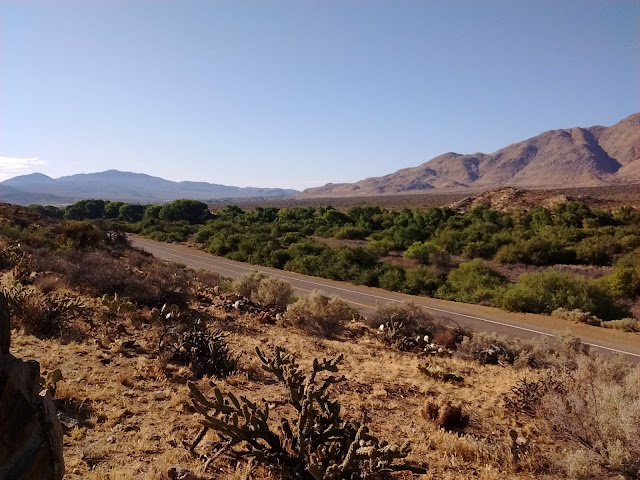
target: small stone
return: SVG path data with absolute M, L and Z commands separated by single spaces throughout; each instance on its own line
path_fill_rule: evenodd
M 189 470 L 183 467 L 175 465 L 168 469 L 168 475 L 171 480 L 197 480 L 197 477 Z
M 109 436 L 106 441 L 108 442 L 106 443 L 115 443 L 115 440 L 113 436 Z

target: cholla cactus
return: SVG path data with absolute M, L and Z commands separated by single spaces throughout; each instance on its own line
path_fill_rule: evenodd
M 230 393 L 224 394 L 212 383 L 214 396 L 211 400 L 205 397 L 194 383 L 189 383 L 194 406 L 203 417 L 203 430 L 194 443 L 195 448 L 207 430 L 212 429 L 218 432 L 220 439 L 212 458 L 225 453 L 236 458 L 253 458 L 259 462 L 285 471 L 295 478 L 314 480 L 362 479 L 381 472 L 408 470 L 417 473 L 425 473 L 424 469 L 394 462 L 405 458 L 409 451 L 408 441 L 401 446 L 388 444 L 369 434 L 365 413 L 359 423 L 342 420 L 339 402 L 330 400 L 328 391 L 330 386 L 344 379 L 331 375 L 326 375 L 320 384 L 317 377 L 328 372 L 336 373 L 343 355 L 330 359 L 314 360 L 312 369 L 308 376 L 304 375 L 292 356 L 280 348 L 276 349 L 274 357 L 268 358 L 257 347 L 255 351 L 263 364 L 263 369 L 275 376 L 286 390 L 289 404 L 297 411 L 293 421 L 283 418 L 280 425 L 280 434 L 274 433 L 269 422 L 270 410 L 267 402 L 261 407 L 244 397 L 239 399 Z

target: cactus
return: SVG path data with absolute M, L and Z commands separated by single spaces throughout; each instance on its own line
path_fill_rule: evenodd
M 431 378 L 445 382 L 454 382 L 459 383 L 464 381 L 464 378 L 459 374 L 446 371 L 442 366 L 431 362 L 427 362 L 421 365 L 418 365 L 418 370 L 425 375 Z
M 12 268 L 21 262 L 26 256 L 20 251 L 18 245 L 13 245 L 6 246 L 4 247 L 0 247 L 0 269 Z
M 200 320 L 196 320 L 191 328 L 184 324 L 178 324 L 166 329 L 162 335 L 159 348 L 163 356 L 170 362 L 190 366 L 195 377 L 200 378 L 205 375 L 213 375 L 220 378 L 228 376 L 236 370 L 237 364 L 237 359 L 230 350 L 226 341 L 227 334 L 220 331 L 210 332 Z
M 64 378 L 60 369 L 55 369 L 47 374 L 46 376 L 41 376 L 40 381 L 41 385 L 48 391 L 49 391 L 52 397 L 55 396 L 56 391 L 58 382 Z
M 150 315 L 150 321 L 153 323 L 159 322 L 160 323 L 169 323 L 179 319 L 181 315 L 180 309 L 176 304 L 169 305 L 165 303 L 160 309 L 156 308 L 152 308 Z
M 129 313 L 134 312 L 137 308 L 135 304 L 126 298 L 119 297 L 117 293 L 112 296 L 105 294 L 102 298 L 102 304 L 108 308 L 112 311 L 116 313 Z
M 256 352 L 263 365 L 263 369 L 276 377 L 286 391 L 289 403 L 296 412 L 293 419 L 282 418 L 279 435 L 274 432 L 269 423 L 270 410 L 267 401 L 260 407 L 245 397 L 238 398 L 231 393 L 225 394 L 211 382 L 214 397 L 208 400 L 192 381 L 189 386 L 194 407 L 203 417 L 201 421 L 203 429 L 192 445 L 193 450 L 209 429 L 217 431 L 220 439 L 212 458 L 225 454 L 237 459 L 250 458 L 258 462 L 284 471 L 294 478 L 317 480 L 361 479 L 380 472 L 407 470 L 417 473 L 426 473 L 425 469 L 394 461 L 404 459 L 409 451 L 409 444 L 391 445 L 369 434 L 366 411 L 359 423 L 342 420 L 340 403 L 329 399 L 329 388 L 344 379 L 326 373 L 337 373 L 342 354 L 332 359 L 314 360 L 310 375 L 305 376 L 292 355 L 288 354 L 281 348 L 277 348 L 273 357 L 267 357 L 256 347 Z M 319 375 L 324 377 L 320 382 Z

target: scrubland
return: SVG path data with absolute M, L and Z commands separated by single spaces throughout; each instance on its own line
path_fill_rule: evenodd
M 169 467 L 178 463 L 201 478 L 315 478 L 314 461 L 325 475 L 348 463 L 351 478 L 513 479 L 520 478 L 639 478 L 640 456 L 637 440 L 640 433 L 639 369 L 621 359 L 599 357 L 569 335 L 557 343 L 509 339 L 444 325 L 414 305 L 381 305 L 376 314 L 365 319 L 338 299 L 318 292 L 296 299 L 286 284 L 255 273 L 230 283 L 217 275 L 159 261 L 129 248 L 121 231 L 111 225 L 51 220 L 20 209 L 2 208 L 2 287 L 12 306 L 13 355 L 39 361 L 44 374 L 60 369 L 63 378 L 51 389 L 65 429 L 65 459 L 68 478 L 107 479 L 166 479 Z M 225 410 L 209 422 L 209 430 L 196 442 L 206 417 L 196 407 L 208 401 L 208 416 L 218 407 Z M 316 414 L 300 413 L 294 392 L 303 392 Z M 259 426 L 272 443 L 242 441 Z M 384 459 L 417 471 L 388 472 L 380 464 Z M 295 357 L 299 370 L 288 359 L 275 369 L 280 347 Z M 317 382 L 300 381 L 312 370 L 316 358 Z M 267 419 L 250 413 L 263 410 L 265 404 L 270 408 Z M 376 462 L 365 459 L 366 452 L 379 452 Z M 359 438 L 365 411 L 367 434 Z M 276 373 L 289 383 L 283 388 Z M 194 396 L 196 387 L 206 399 Z M 314 420 L 305 427 L 299 419 Z M 315 384 L 315 390 L 297 388 Z

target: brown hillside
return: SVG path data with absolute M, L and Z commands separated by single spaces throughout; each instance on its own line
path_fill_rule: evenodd
M 588 187 L 624 182 L 629 184 L 640 180 L 640 114 L 635 114 L 610 127 L 574 128 L 548 131 L 527 140 L 510 145 L 491 154 L 478 153 L 469 155 L 447 153 L 437 157 L 417 167 L 403 169 L 385 176 L 369 178 L 352 184 L 328 184 L 322 187 L 307 189 L 302 194 L 316 196 L 331 196 L 389 194 L 421 190 L 443 189 L 460 191 L 474 189 L 483 190 L 508 186 L 534 188 Z

